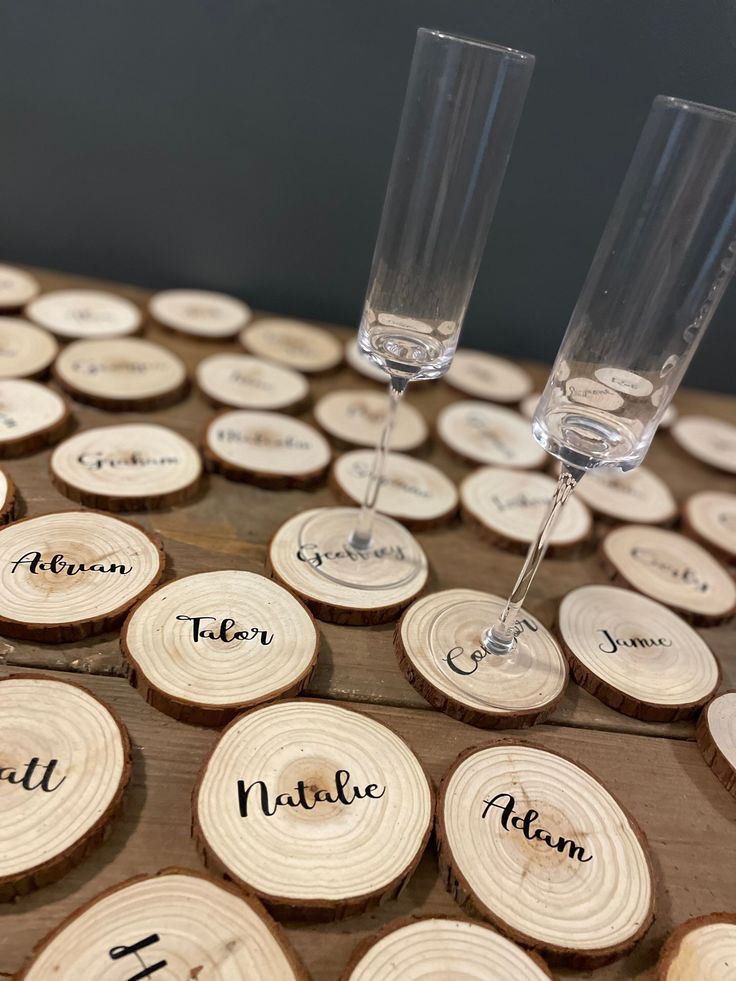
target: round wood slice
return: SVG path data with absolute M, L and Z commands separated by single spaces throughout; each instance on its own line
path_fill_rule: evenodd
M 58 345 L 53 336 L 41 328 L 21 318 L 7 317 L 0 317 L 0 379 L 13 378 L 34 378 L 44 375 L 58 353 Z
M 140 338 L 124 337 L 75 341 L 64 348 L 54 364 L 54 375 L 59 384 L 76 399 L 105 409 L 121 411 L 137 410 L 146 411 L 172 404 L 182 397 L 188 384 L 186 367 L 179 357 L 162 346 Z
M 6 524 L 13 520 L 15 516 L 16 502 L 16 492 L 15 485 L 10 475 L 0 469 L 0 525 Z
M 447 406 L 438 414 L 436 426 L 439 437 L 449 450 L 469 462 L 525 469 L 542 468 L 548 459 L 545 452 L 533 438 L 529 423 L 515 411 L 477 401 L 458 401 Z
M 127 731 L 115 711 L 84 688 L 40 674 L 18 674 L 0 680 L 0 744 L 3 750 L 0 771 L 0 807 L 4 818 L 0 824 L 0 900 L 7 901 L 57 880 L 104 839 L 106 828 L 119 807 L 131 770 L 131 748 Z
M 463 518 L 479 531 L 481 535 L 496 544 L 524 552 L 535 537 L 546 514 L 558 483 L 546 474 L 493 467 L 484 467 L 475 471 L 463 480 L 460 486 L 461 511 Z M 576 548 L 590 537 L 593 525 L 589 509 L 574 494 L 566 502 L 551 533 L 549 541 L 550 554 L 561 553 Z
M 481 644 L 482 632 L 495 622 L 506 604 L 502 598 L 472 589 L 449 589 L 420 598 L 404 614 L 394 633 L 394 647 L 403 673 L 420 694 L 434 707 L 463 722 L 486 728 L 512 728 L 530 726 L 543 720 L 555 707 L 563 695 L 568 679 L 567 665 L 557 642 L 544 626 L 523 610 L 520 615 L 521 638 L 514 653 L 504 656 L 488 655 Z
M 28 304 L 24 311 L 31 321 L 64 339 L 109 338 L 136 333 L 141 328 L 142 318 L 139 308 L 128 300 L 114 294 L 88 289 L 64 289 L 43 294 Z
M 35 278 L 23 270 L 4 264 L 0 264 L 0 311 L 12 311 L 19 310 L 39 293 L 40 285 Z
M 558 613 L 558 631 L 569 659 L 575 681 L 607 705 L 626 715 L 654 722 L 666 722 L 692 717 L 712 695 L 719 685 L 720 673 L 717 661 L 704 641 L 690 626 L 667 608 L 644 596 L 627 590 L 605 585 L 589 585 L 575 589 L 564 597 Z
M 378 501 L 381 512 L 399 520 L 408 527 L 416 530 L 432 528 L 449 521 L 456 513 L 459 499 L 456 485 L 435 466 L 405 454 L 387 453 Z M 362 505 L 374 458 L 374 450 L 354 450 L 339 457 L 333 466 L 332 479 L 339 495 L 350 503 Z
M 78 640 L 117 627 L 133 604 L 151 591 L 162 575 L 165 557 L 160 542 L 136 524 L 96 511 L 69 511 L 22 519 L 0 529 L 0 635 L 47 642 Z
M 523 398 L 520 404 L 519 408 L 522 414 L 531 421 L 533 418 L 538 404 L 542 394 L 541 392 L 534 392 Z
M 86 505 L 115 511 L 159 508 L 180 504 L 190 499 L 198 490 L 202 473 L 202 465 L 199 453 L 191 443 L 174 431 L 159 425 L 143 423 L 130 423 L 95 428 L 78 433 L 67 439 L 54 450 L 49 465 L 54 484 L 67 496 Z
M 339 365 L 343 358 L 343 346 L 336 336 L 324 329 L 300 321 L 280 318 L 262 318 L 249 325 L 239 334 L 242 345 L 252 354 L 308 374 L 331 370 Z
M 270 579 L 247 571 L 225 570 L 195 574 L 164 584 L 135 608 L 126 620 L 120 637 L 121 650 L 130 668 L 130 680 L 150 705 L 177 719 L 199 725 L 222 726 L 242 710 L 285 695 L 297 695 L 303 690 L 316 663 L 320 637 L 310 613 L 296 598 Z
M 197 385 L 206 398 L 215 405 L 247 409 L 276 411 L 303 406 L 309 395 L 309 383 L 302 374 L 286 367 L 244 354 L 216 354 L 202 360 L 196 368 Z
M 736 690 L 721 693 L 707 705 L 700 716 L 696 729 L 697 742 L 706 761 L 721 782 L 730 793 L 736 797 Z
M 171 868 L 150 876 L 141 875 L 112 887 L 78 909 L 38 944 L 16 981 L 43 981 L 52 977 L 60 981 L 118 981 L 122 978 L 171 978 L 210 981 L 307 981 L 307 973 L 280 926 L 275 923 L 256 899 L 197 871 Z
M 329 444 L 315 428 L 300 420 L 279 413 L 243 410 L 233 410 L 219 413 L 206 426 L 203 439 L 203 450 L 208 467 L 232 479 L 245 481 L 273 488 L 311 485 L 324 477 L 332 456 Z
M 454 898 L 468 911 L 485 917 L 516 941 L 547 952 L 550 957 L 578 968 L 598 966 L 626 953 L 646 933 L 654 918 L 654 874 L 646 840 L 632 816 L 586 768 L 559 754 L 517 741 L 500 741 L 479 749 L 470 748 L 459 755 L 443 779 L 438 800 L 436 832 L 440 869 Z
M 200 290 L 175 289 L 158 292 L 149 301 L 148 310 L 151 317 L 160 325 L 182 334 L 209 339 L 233 338 L 251 321 L 252 310 L 239 299 L 222 293 Z
M 0 379 L 0 458 L 13 457 L 34 452 L 57 441 L 68 428 L 71 417 L 69 406 L 62 396 L 38 382 L 21 379 Z
M 673 438 L 685 451 L 703 463 L 726 472 L 736 474 L 736 426 L 724 420 L 705 416 L 691 415 L 678 418 L 670 429 Z
M 708 552 L 695 542 L 675 532 L 650 526 L 624 525 L 608 533 L 601 543 L 603 560 L 615 579 L 674 609 L 694 622 L 717 623 L 728 619 L 736 609 L 736 585 L 730 575 Z
M 657 981 L 732 981 L 736 962 L 736 913 L 713 913 L 708 915 L 695 917 L 682 924 L 673 931 L 662 948 L 657 966 Z
M 703 491 L 693 495 L 683 504 L 683 521 L 685 529 L 709 549 L 714 552 L 722 559 L 728 562 L 736 560 L 736 494 L 713 491 Z
M 359 944 L 338 981 L 432 981 L 544 981 L 553 977 L 537 955 L 528 953 L 485 924 L 446 917 L 405 917 L 391 922 Z
M 358 373 L 372 380 L 387 385 L 390 376 L 387 371 L 371 360 L 360 348 L 356 338 L 348 342 L 345 347 L 345 358 L 349 366 Z
M 298 699 L 255 709 L 234 720 L 224 732 L 200 772 L 193 796 L 193 833 L 207 866 L 256 894 L 272 909 L 284 916 L 332 920 L 359 913 L 398 895 L 418 864 L 432 830 L 433 791 L 419 761 L 406 744 L 388 728 L 359 713 L 328 703 Z
M 677 513 L 677 504 L 667 485 L 654 473 L 646 467 L 640 466 L 626 473 L 607 471 L 589 471 L 576 487 L 575 495 L 592 509 L 606 518 L 633 523 L 656 524 L 665 524 L 672 521 Z
M 384 391 L 351 389 L 331 392 L 319 399 L 314 408 L 314 417 L 319 426 L 341 445 L 364 446 L 374 447 L 380 438 L 385 424 L 389 403 L 389 395 Z M 428 438 L 428 427 L 423 417 L 414 406 L 402 399 L 397 408 L 395 423 L 390 442 L 390 448 L 395 451 L 411 451 L 421 446 Z
M 532 390 L 532 380 L 526 371 L 511 361 L 480 351 L 467 349 L 458 349 L 445 378 L 451 386 L 474 398 L 501 403 L 518 403 Z
M 385 517 L 377 527 L 374 544 L 364 558 L 345 544 L 358 516 L 358 510 L 353 508 L 317 508 L 298 513 L 287 520 L 277 531 L 270 543 L 267 559 L 267 572 L 299 596 L 320 620 L 345 624 L 366 625 L 387 622 L 394 619 L 424 588 L 429 573 L 425 554 L 410 532 L 397 522 Z M 323 525 L 328 525 L 334 541 L 339 542 L 341 548 L 325 547 L 312 530 L 316 525 L 320 533 Z M 338 580 L 347 571 L 348 576 L 361 578 L 361 585 L 346 585 Z
M 670 429 L 671 427 L 677 419 L 679 414 L 674 404 L 670 403 L 667 407 L 658 425 L 658 429 L 665 430 Z

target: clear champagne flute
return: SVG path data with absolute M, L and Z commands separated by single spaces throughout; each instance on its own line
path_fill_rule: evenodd
M 342 560 L 313 565 L 315 572 L 341 584 L 365 588 L 385 588 L 411 579 L 425 559 L 413 537 L 394 521 L 377 512 L 377 502 L 397 409 L 410 380 L 441 378 L 452 361 L 533 70 L 534 56 L 504 47 L 422 28 L 418 32 L 358 339 L 361 351 L 389 373 L 388 412 L 369 476 L 362 508 L 326 508 L 308 515 L 298 537 L 303 548 L 318 546 Z M 385 561 L 369 563 L 377 555 Z
M 561 508 L 587 470 L 602 468 L 630 471 L 641 463 L 734 271 L 736 252 L 736 113 L 658 95 L 651 110 L 532 421 L 534 438 L 561 463 L 557 489 L 506 605 L 497 622 L 484 631 L 482 642 L 488 653 L 509 654 L 516 646 L 517 619 Z

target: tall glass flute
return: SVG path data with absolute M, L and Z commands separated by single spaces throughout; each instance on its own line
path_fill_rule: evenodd
M 551 530 L 562 506 L 586 471 L 602 467 L 628 471 L 642 463 L 657 428 L 722 297 L 734 269 L 736 253 L 736 113 L 660 95 L 656 97 L 532 422 L 534 437 L 561 465 L 557 490 L 501 617 L 482 636 L 483 645 L 490 653 L 508 654 L 516 644 L 517 616 L 546 549 Z
M 331 541 L 365 554 L 392 535 L 393 521 L 375 512 L 384 466 L 398 404 L 410 380 L 439 378 L 447 371 L 454 354 L 531 77 L 535 59 L 530 54 L 433 30 L 419 29 L 417 37 L 359 334 L 360 350 L 389 373 L 389 407 L 360 512 L 347 508 L 322 511 L 301 534 L 302 541 Z M 344 563 L 338 580 L 364 586 L 365 575 L 358 564 Z M 383 564 L 380 576 L 405 575 L 407 566 Z

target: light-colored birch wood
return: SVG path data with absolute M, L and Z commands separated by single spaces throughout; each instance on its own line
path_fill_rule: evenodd
M 202 290 L 174 289 L 162 291 L 153 295 L 148 304 L 148 313 L 159 325 L 184 335 L 207 339 L 225 339 L 235 337 L 252 319 L 252 311 L 245 303 L 234 297 L 221 293 Z
M 696 736 L 699 747 L 707 763 L 727 790 L 736 798 L 736 690 L 722 693 L 713 699 L 704 709 L 698 721 Z
M 136 333 L 141 328 L 142 318 L 140 309 L 130 301 L 116 294 L 90 289 L 64 289 L 43 294 L 29 303 L 25 309 L 26 316 L 37 325 L 66 340 L 117 337 Z
M 375 446 L 380 438 L 385 424 L 390 399 L 386 392 L 363 389 L 344 389 L 327 393 L 314 406 L 314 417 L 319 426 L 342 446 Z M 413 451 L 426 442 L 428 435 L 428 427 L 423 417 L 412 404 L 403 399 L 397 407 L 395 423 L 390 442 L 390 449 L 396 451 Z
M 384 385 L 388 384 L 389 378 L 388 372 L 372 361 L 360 350 L 357 339 L 353 339 L 345 344 L 345 359 L 348 365 L 355 371 L 365 377 Z
M 532 389 L 532 379 L 526 371 L 511 361 L 482 351 L 461 348 L 456 351 L 452 364 L 444 377 L 448 384 L 472 398 L 501 403 L 511 404 L 520 402 Z
M 13 378 L 35 378 L 45 374 L 58 353 L 58 344 L 50 333 L 24 319 L 17 317 L 0 317 L 0 379 Z
M 680 447 L 701 462 L 728 473 L 736 474 L 736 425 L 723 419 L 697 415 L 686 415 L 677 419 L 670 429 L 673 438 Z
M 252 354 L 308 374 L 328 371 L 337 367 L 343 359 L 343 347 L 341 341 L 327 330 L 300 321 L 274 317 L 265 317 L 257 320 L 242 330 L 239 335 L 242 345 Z
M 589 506 L 592 510 L 606 518 L 632 523 L 655 524 L 666 524 L 673 521 L 677 513 L 677 504 L 668 486 L 649 468 L 641 466 L 626 473 L 603 471 L 592 471 L 586 474 L 576 488 L 575 495 Z
M 657 967 L 657 981 L 731 981 L 736 963 L 736 913 L 713 913 L 709 915 L 695 917 L 678 926 L 670 936 L 662 949 Z
M 38 382 L 22 379 L 0 379 L 0 458 L 14 457 L 32 453 L 57 441 L 66 431 L 71 420 L 69 405 L 65 398 Z
M 529 423 L 518 412 L 479 401 L 458 401 L 448 405 L 439 413 L 436 423 L 438 435 L 447 448 L 462 458 L 472 463 L 527 469 L 542 468 L 547 461 L 546 452 L 534 441 Z
M 20 309 L 37 295 L 40 290 L 40 286 L 36 278 L 24 270 L 5 264 L 0 264 L 0 311 L 5 312 L 15 311 Z
M 214 405 L 265 411 L 296 410 L 304 406 L 309 396 L 309 384 L 304 375 L 289 368 L 246 354 L 223 353 L 211 355 L 199 362 L 196 372 L 197 385 L 204 396 Z
M 701 491 L 689 497 L 683 505 L 682 513 L 684 529 L 718 557 L 727 562 L 736 562 L 736 494 L 716 491 Z

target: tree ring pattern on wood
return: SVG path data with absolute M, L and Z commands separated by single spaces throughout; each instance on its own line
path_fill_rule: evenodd
M 657 966 L 656 981 L 729 981 L 733 976 L 733 967 L 736 962 L 736 913 L 715 913 L 689 919 L 672 932 L 662 948 Z
M 215 354 L 201 360 L 196 370 L 197 385 L 208 400 L 217 405 L 246 409 L 274 411 L 300 406 L 307 400 L 309 393 L 309 383 L 302 374 L 289 368 L 246 354 Z
M 736 425 L 721 419 L 699 415 L 681 416 L 670 428 L 672 436 L 681 448 L 704 464 L 736 475 Z
M 736 560 L 736 494 L 713 491 L 703 491 L 690 496 L 683 506 L 683 520 L 685 529 L 709 549 L 728 562 Z
M 389 397 L 387 393 L 371 390 L 350 389 L 331 392 L 319 399 L 314 408 L 315 420 L 323 430 L 342 444 L 374 447 L 380 438 L 384 428 L 389 405 Z M 395 423 L 390 442 L 390 449 L 394 451 L 411 451 L 422 445 L 428 437 L 428 429 L 424 418 L 413 405 L 402 400 L 397 407 Z
M 525 370 L 511 361 L 482 351 L 466 349 L 458 349 L 445 378 L 448 384 L 473 398 L 502 403 L 517 403 L 530 393 L 533 386 L 531 378 Z
M 517 412 L 483 402 L 465 400 L 452 403 L 441 410 L 437 418 L 437 433 L 447 448 L 469 462 L 515 468 L 528 469 L 540 468 L 547 462 L 547 455 L 532 435 L 529 423 Z
M 114 294 L 90 289 L 64 289 L 43 294 L 28 304 L 24 311 L 30 320 L 61 338 L 70 339 L 116 337 L 135 333 L 141 328 L 142 316 L 138 307 L 128 300 Z
M 0 379 L 11 378 L 33 378 L 43 375 L 52 363 L 58 352 L 58 344 L 52 335 L 41 328 L 21 318 L 9 317 L 0 317 Z
M 252 354 L 308 374 L 331 370 L 339 365 L 343 358 L 343 347 L 341 341 L 329 331 L 300 321 L 273 317 L 257 319 L 241 331 L 239 337 L 243 346 Z
M 252 310 L 239 299 L 222 293 L 202 290 L 174 289 L 158 292 L 150 299 L 148 307 L 149 314 L 158 324 L 182 334 L 201 338 L 222 339 L 234 337 L 252 318 Z
M 707 763 L 727 790 L 736 798 L 736 690 L 720 693 L 703 710 L 696 726 L 696 737 L 698 745 Z
M 38 382 L 21 379 L 0 379 L 0 457 L 11 457 L 33 452 L 58 440 L 68 427 L 70 416 L 68 404 L 62 396 Z

